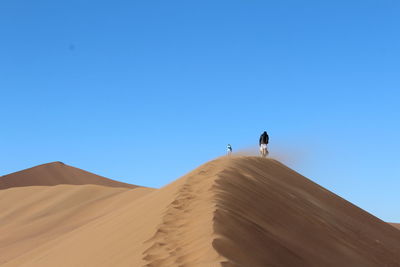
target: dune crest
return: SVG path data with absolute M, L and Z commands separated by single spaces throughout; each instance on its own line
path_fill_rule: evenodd
M 62 184 L 68 184 L 79 185 L 90 184 L 114 187 L 135 188 L 136 186 L 112 180 L 65 164 L 58 161 L 40 165 L 20 171 L 6 175 L 0 177 L 0 190 L 14 187 L 35 186 L 52 186 Z
M 98 191 L 102 203 L 95 199 L 82 207 L 81 212 L 94 215 L 76 223 L 72 231 L 61 231 L 57 238 L 49 239 L 24 249 L 24 253 L 15 254 L 2 261 L 4 266 L 145 266 L 149 267 L 166 266 L 241 266 L 245 267 L 284 266 L 400 266 L 400 231 L 300 175 L 275 160 L 244 156 L 221 158 L 208 162 L 174 182 L 160 189 L 140 192 L 141 188 L 131 190 L 108 188 Z M 42 214 L 49 216 L 45 224 L 38 220 L 35 231 L 45 233 L 54 226 L 61 220 L 51 218 L 59 204 L 43 213 L 42 203 L 36 201 L 38 210 L 32 212 L 32 216 Z M 8 230 L 27 220 L 19 219 L 24 210 L 23 206 L 17 211 L 0 214 L 0 222 L 6 217 Z M 9 253 L 22 250 L 24 236 L 14 248 L 10 238 L 3 239 L 4 228 L 0 228 L 0 248 Z M 16 189 L 0 191 L 0 200 L 6 192 L 12 198 Z M 70 210 L 70 217 L 77 213 L 71 211 L 72 204 L 66 204 L 62 209 Z M 59 203 L 51 196 L 45 193 L 52 203 Z M 108 190 L 122 190 L 114 193 Z M 107 209 L 100 209 L 105 205 Z

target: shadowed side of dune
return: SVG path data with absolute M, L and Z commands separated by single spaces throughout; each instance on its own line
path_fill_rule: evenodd
M 214 248 L 227 259 L 223 266 L 344 266 L 400 266 L 400 232 L 391 226 L 314 183 L 279 163 L 272 160 L 257 158 L 241 158 L 232 160 L 230 166 L 222 171 L 216 181 L 216 209 L 214 222 L 215 233 L 219 236 L 213 242 Z
M 135 188 L 137 186 L 116 181 L 70 166 L 60 162 L 52 162 L 27 169 L 0 177 L 0 190 L 14 187 L 35 186 L 52 186 L 62 184 L 80 185 L 89 184 L 113 187 Z

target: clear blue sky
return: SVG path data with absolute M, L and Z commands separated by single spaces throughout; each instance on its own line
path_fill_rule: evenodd
M 271 140 L 270 151 L 297 171 L 384 220 L 400 222 L 400 156 L 400 33 L 400 2 L 393 0 L 299 1 L 86 1 L 82 0 L 52 1 L 4 0 L 0 5 L 0 175 L 50 161 L 61 161 L 112 178 L 135 184 L 157 187 L 163 186 L 201 164 L 224 153 L 226 144 L 232 143 L 234 150 L 254 148 L 262 131 L 268 130 Z

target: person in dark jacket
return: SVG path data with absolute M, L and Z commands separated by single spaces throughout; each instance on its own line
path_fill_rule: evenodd
M 268 154 L 267 145 L 269 142 L 269 137 L 266 131 L 264 131 L 261 135 L 259 140 L 260 152 L 262 157 L 266 157 Z
M 259 145 L 264 144 L 268 144 L 269 142 L 269 137 L 266 131 L 264 131 L 261 135 L 259 141 Z

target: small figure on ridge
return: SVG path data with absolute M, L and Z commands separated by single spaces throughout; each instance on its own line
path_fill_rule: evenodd
M 228 156 L 231 155 L 232 151 L 232 147 L 229 143 L 227 146 L 227 154 Z
M 267 149 L 267 145 L 269 142 L 269 137 L 266 131 L 264 131 L 261 135 L 259 140 L 260 152 L 260 153 L 262 157 L 266 157 L 268 154 L 269 153 Z

